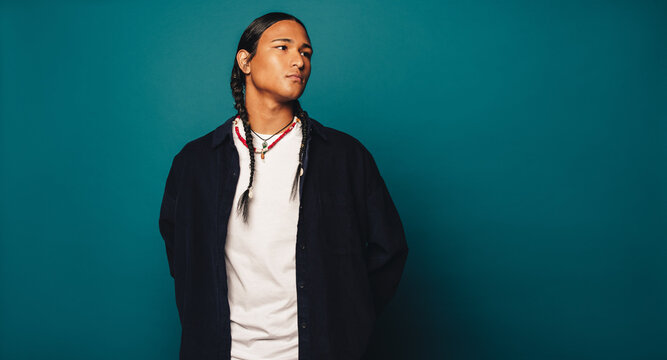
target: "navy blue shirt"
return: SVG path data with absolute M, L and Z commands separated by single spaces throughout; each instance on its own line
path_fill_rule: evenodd
M 304 151 L 304 173 L 299 184 L 300 206 L 295 245 L 298 325 L 299 360 L 355 360 L 363 357 L 376 320 L 396 291 L 407 259 L 408 249 L 401 220 L 373 158 L 367 149 L 354 137 L 323 125 L 311 117 L 307 123 L 308 137 Z M 228 223 L 239 175 L 239 157 L 231 136 L 233 116 L 214 130 L 186 144 L 173 159 L 166 182 L 159 218 L 159 229 L 165 244 L 170 274 L 174 279 L 176 303 L 182 329 L 180 351 L 180 360 L 230 359 L 231 335 L 224 250 Z

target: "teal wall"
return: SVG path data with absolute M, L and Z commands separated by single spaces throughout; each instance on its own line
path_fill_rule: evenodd
M 185 143 L 212 130 L 234 113 L 228 80 L 239 36 L 252 19 L 272 10 L 293 13 L 306 24 L 314 47 L 313 72 L 301 103 L 311 116 L 362 141 L 373 153 L 403 219 L 411 251 L 399 292 L 378 324 L 371 351 L 376 359 L 667 359 L 667 1 L 344 1 L 315 3 L 311 1 L 119 1 L 2 2 L 0 20 L 0 359 L 177 359 L 180 331 L 171 279 L 157 221 L 164 183 L 172 157 Z

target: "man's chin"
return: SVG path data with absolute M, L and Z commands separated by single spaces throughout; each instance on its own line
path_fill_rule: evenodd
M 293 92 L 285 94 L 284 94 L 283 98 L 284 96 L 285 101 L 289 101 L 296 100 L 303 94 L 303 90 L 298 92 Z

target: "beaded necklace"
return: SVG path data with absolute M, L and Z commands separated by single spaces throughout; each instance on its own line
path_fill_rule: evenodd
M 255 149 L 254 152 L 256 154 L 261 154 L 261 159 L 265 159 L 265 153 L 267 152 L 279 141 L 288 133 L 293 129 L 297 122 L 301 122 L 299 118 L 295 116 L 295 120 L 291 124 L 274 142 L 269 145 L 264 140 L 262 144 L 262 149 L 260 150 Z M 239 139 L 244 145 L 248 149 L 247 141 L 241 136 L 238 126 L 238 121 L 240 120 L 240 116 L 237 116 L 234 120 L 235 131 Z

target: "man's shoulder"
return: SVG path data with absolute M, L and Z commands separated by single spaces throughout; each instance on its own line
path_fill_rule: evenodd
M 374 157 L 364 144 L 356 137 L 344 131 L 320 124 L 320 129 L 327 139 L 322 142 L 323 146 L 328 148 L 325 157 L 332 162 L 327 169 L 335 169 L 340 172 L 342 166 L 343 170 L 351 174 L 362 179 L 358 184 L 365 184 L 366 190 L 375 188 L 381 179 Z
M 317 120 L 310 118 L 315 122 L 315 126 L 319 126 L 320 131 L 325 135 L 327 144 L 328 144 L 340 151 L 348 151 L 363 154 L 369 154 L 369 152 L 362 142 L 356 137 L 348 133 L 323 124 Z
M 224 139 L 227 132 L 231 133 L 232 123 L 235 115 L 228 118 L 212 130 L 209 131 L 204 134 L 186 142 L 176 156 L 195 160 L 204 158 L 208 155 L 213 154 L 213 148 L 217 145 Z
M 175 156 L 175 158 L 190 159 L 194 159 L 201 158 L 205 153 L 210 152 L 210 146 L 215 130 L 213 130 L 205 134 L 194 139 L 188 141 L 182 146 L 180 150 Z

